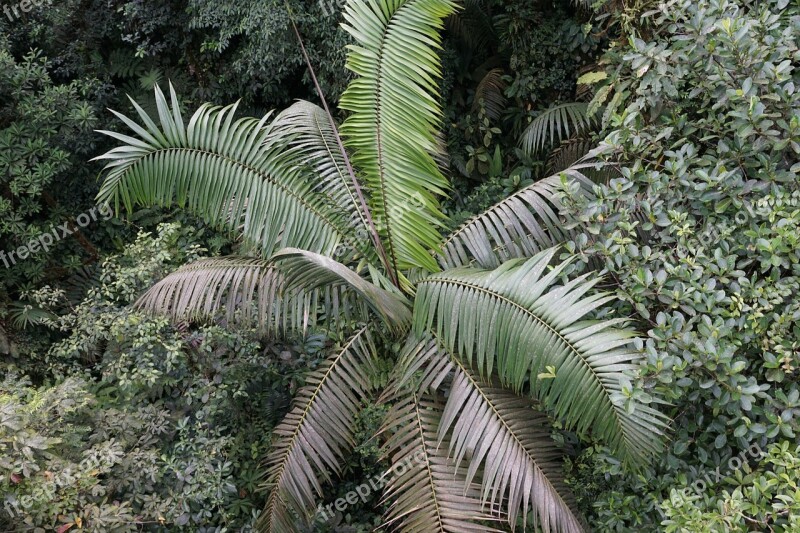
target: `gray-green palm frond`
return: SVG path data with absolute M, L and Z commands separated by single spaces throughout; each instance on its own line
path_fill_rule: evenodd
M 442 71 L 436 51 L 440 48 L 442 21 L 456 9 L 451 0 L 365 0 L 346 4 L 344 28 L 355 37 L 357 45 L 350 46 L 347 65 L 357 76 L 342 96 L 339 107 L 352 112 L 340 129 L 353 153 L 352 161 L 369 190 L 369 206 L 394 269 L 400 271 L 416 267 L 435 272 L 439 268 L 429 251 L 438 248 L 441 238 L 437 230 L 444 218 L 439 209 L 438 196 L 443 195 L 449 186 L 433 158 L 438 149 L 436 134 L 441 120 L 437 83 Z
M 288 282 L 287 289 L 299 288 L 305 291 L 311 291 L 319 289 L 344 287 L 354 292 L 378 314 L 389 328 L 398 331 L 404 330 L 411 323 L 410 303 L 400 291 L 391 292 L 369 282 L 342 264 L 325 256 L 297 249 L 286 249 L 274 255 L 272 259 L 279 265 Z
M 473 264 L 486 268 L 496 268 L 502 263 L 513 258 L 531 257 L 542 250 L 547 249 L 571 239 L 572 233 L 565 228 L 565 221 L 561 213 L 561 206 L 558 196 L 562 188 L 562 175 L 558 174 L 541 180 L 502 200 L 482 213 L 472 218 L 448 236 L 438 259 L 444 268 L 453 268 Z M 580 184 L 583 191 L 591 192 L 592 182 L 583 174 L 581 166 L 563 170 L 563 175 Z
M 336 131 L 338 125 L 332 124 L 328 115 L 321 107 L 306 101 L 300 100 L 276 116 L 273 127 L 273 135 L 279 138 L 284 136 L 288 138 L 288 149 L 296 153 L 299 160 L 305 161 L 314 171 L 317 177 L 317 186 L 315 190 L 329 197 L 347 213 L 354 227 L 358 227 L 363 235 L 367 235 L 369 228 L 366 215 L 361 206 L 345 161 L 337 142 Z
M 599 280 L 581 276 L 561 286 L 554 285 L 571 261 L 550 268 L 556 249 L 540 252 L 528 261 L 513 260 L 492 271 L 469 268 L 460 268 L 433 275 L 419 283 L 413 316 L 416 332 L 433 331 L 449 351 L 463 357 L 467 365 L 479 370 L 482 376 L 498 375 L 502 384 L 520 393 L 528 386 L 532 393 L 552 415 L 580 433 L 590 431 L 628 462 L 638 465 L 658 451 L 666 424 L 663 416 L 650 406 L 626 397 L 627 372 L 635 372 L 644 356 L 632 347 L 633 332 L 621 328 L 625 320 L 590 320 L 585 317 L 614 298 L 601 293 L 589 294 Z M 540 378 L 540 374 L 549 375 L 547 367 L 555 368 L 554 377 Z
M 137 307 L 152 313 L 164 313 L 177 320 L 201 320 L 222 317 L 229 322 L 256 325 L 274 334 L 305 330 L 321 323 L 333 328 L 353 320 L 367 320 L 369 313 L 366 300 L 345 284 L 308 289 L 288 287 L 285 277 L 275 264 L 264 260 L 242 257 L 220 257 L 203 259 L 183 267 L 167 276 L 147 291 L 137 302 Z
M 411 393 L 400 396 L 387 417 L 387 424 L 383 430 L 391 434 L 384 448 L 392 463 L 391 469 L 385 474 L 386 484 L 384 498 L 391 503 L 386 516 L 386 524 L 391 530 L 412 533 L 481 533 L 500 532 L 486 524 L 500 520 L 500 514 L 487 512 L 480 498 L 479 484 L 466 482 L 466 468 L 457 468 L 446 452 L 447 446 L 440 446 L 437 435 L 442 413 L 443 405 L 433 399 Z
M 533 157 L 543 150 L 557 144 L 575 134 L 579 134 L 590 130 L 596 126 L 596 119 L 588 114 L 588 104 L 581 102 L 572 102 L 551 107 L 544 111 L 527 126 L 520 139 L 520 146 L 526 154 Z
M 583 530 L 582 522 L 572 511 L 573 499 L 563 480 L 560 448 L 552 441 L 549 419 L 535 409 L 531 400 L 492 384 L 473 374 L 458 357 L 447 351 L 434 336 L 407 343 L 400 361 L 398 387 L 411 387 L 421 393 L 434 392 L 447 385 L 447 400 L 438 429 L 439 444 L 449 442 L 449 451 L 456 468 L 467 462 L 465 484 L 469 484 L 479 475 L 482 502 L 493 508 L 503 508 L 513 529 L 518 515 L 522 513 L 525 524 L 529 505 L 533 508 L 533 522 L 544 532 L 575 532 Z
M 184 126 L 176 95 L 170 86 L 171 105 L 157 86 L 156 97 L 160 126 L 134 102 L 142 124 L 115 113 L 138 137 L 132 137 L 113 132 L 101 131 L 125 144 L 97 158 L 110 161 L 106 167 L 107 175 L 98 195 L 98 202 L 109 201 L 118 208 L 121 202 L 129 211 L 136 205 L 186 207 L 214 226 L 243 237 L 245 244 L 265 258 L 283 247 L 297 247 L 329 255 L 343 242 L 355 242 L 348 214 L 325 195 L 315 191 L 315 183 L 303 170 L 283 139 L 271 134 L 270 115 L 260 120 L 249 118 L 235 119 L 237 105 L 221 108 L 204 104 Z
M 499 68 L 495 68 L 488 71 L 480 81 L 476 88 L 472 108 L 472 112 L 476 114 L 481 104 L 483 105 L 487 116 L 490 120 L 495 121 L 500 119 L 507 103 L 507 99 L 504 92 L 506 85 L 504 78 L 503 70 Z
M 340 348 L 307 378 L 306 384 L 297 394 L 293 408 L 277 428 L 269 457 L 265 486 L 269 491 L 266 507 L 261 515 L 258 526 L 261 531 L 284 533 L 295 531 L 295 516 L 308 521 L 314 512 L 317 497 L 321 495 L 323 481 L 331 482 L 331 474 L 339 475 L 347 451 L 354 446 L 355 417 L 374 388 L 369 378 L 377 372 L 375 366 L 376 348 L 366 326 L 347 340 Z

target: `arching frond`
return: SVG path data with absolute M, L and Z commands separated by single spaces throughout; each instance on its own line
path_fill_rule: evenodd
M 367 281 L 341 263 L 322 255 L 297 249 L 285 249 L 273 256 L 272 260 L 278 263 L 288 282 L 287 289 L 299 288 L 306 291 L 327 287 L 345 287 L 355 292 L 375 311 L 381 316 L 389 327 L 399 331 L 405 329 L 411 322 L 410 303 L 400 292 L 392 293 Z
M 293 513 L 306 521 L 313 515 L 316 499 L 322 492 L 322 481 L 331 482 L 331 475 L 339 475 L 346 454 L 354 445 L 353 433 L 356 416 L 373 389 L 369 377 L 378 371 L 375 367 L 376 348 L 368 330 L 365 326 L 356 333 L 308 378 L 305 385 L 296 396 L 294 406 L 274 432 L 276 436 L 267 461 L 268 467 L 265 487 L 269 492 L 267 503 L 258 523 L 259 530 L 270 533 L 285 533 L 297 530 Z
M 456 466 L 467 465 L 465 483 L 471 483 L 477 474 L 481 485 L 481 501 L 493 508 L 501 507 L 513 528 L 519 513 L 525 518 L 530 504 L 534 512 L 534 522 L 545 532 L 577 532 L 583 530 L 583 524 L 570 508 L 575 504 L 563 480 L 560 449 L 552 439 L 549 419 L 536 410 L 531 400 L 492 384 L 475 375 L 452 352 L 448 352 L 433 336 L 418 340 L 412 337 L 401 355 L 397 387 L 411 386 L 411 377 L 417 378 L 411 389 L 422 393 L 435 391 L 447 383 L 447 401 L 438 430 L 439 445 L 448 441 L 450 454 Z
M 369 207 L 395 271 L 421 266 L 430 272 L 439 268 L 429 251 L 439 247 L 441 238 L 437 230 L 442 220 L 437 198 L 449 187 L 432 156 L 438 152 L 436 135 L 441 118 L 437 85 L 441 72 L 437 51 L 440 47 L 442 20 L 454 11 L 456 5 L 450 0 L 366 0 L 347 3 L 344 28 L 355 38 L 357 45 L 349 46 L 347 65 L 357 76 L 342 96 L 339 107 L 351 112 L 341 129 L 347 145 L 353 152 L 353 161 L 369 190 Z
M 384 499 L 391 502 L 385 524 L 392 530 L 413 533 L 490 533 L 499 531 L 486 524 L 500 520 L 499 512 L 493 515 L 481 505 L 479 484 L 465 482 L 466 469 L 456 467 L 455 463 L 447 457 L 447 446 L 439 446 L 437 435 L 442 413 L 442 404 L 430 398 L 419 397 L 415 394 L 408 394 L 400 397 L 387 416 L 384 431 L 390 431 L 391 435 L 385 446 L 386 453 L 391 459 L 392 467 L 384 476 L 385 487 Z
M 550 423 L 546 416 L 534 410 L 530 400 L 514 394 L 503 388 L 486 384 L 473 375 L 462 365 L 458 365 L 439 429 L 439 441 L 443 441 L 447 435 L 450 439 L 450 452 L 459 466 L 468 455 L 467 483 L 471 482 L 480 469 L 481 474 L 482 501 L 490 503 L 492 507 L 502 505 L 513 528 L 519 514 L 523 514 L 523 523 L 527 523 L 528 506 L 532 506 L 534 526 L 546 533 L 553 532 L 575 533 L 583 530 L 581 523 L 570 508 L 570 494 L 563 482 L 560 450 L 551 437 Z
M 348 214 L 353 227 L 359 228 L 365 236 L 369 228 L 365 214 L 362 209 L 345 161 L 337 143 L 335 132 L 337 125 L 332 124 L 325 110 L 315 104 L 302 100 L 296 102 L 277 116 L 273 124 L 272 132 L 275 137 L 288 139 L 289 150 L 298 157 L 298 161 L 302 161 L 314 170 L 317 180 L 315 191 L 327 196 Z
M 473 113 L 477 112 L 480 104 L 482 103 L 490 120 L 496 121 L 500 119 L 506 106 L 507 100 L 504 93 L 506 83 L 503 79 L 503 71 L 499 67 L 488 71 L 478 84 L 475 91 L 474 100 L 472 108 Z
M 442 253 L 439 257 L 440 264 L 445 268 L 454 268 L 474 263 L 482 268 L 495 268 L 511 258 L 530 257 L 544 249 L 550 248 L 571 238 L 571 232 L 565 228 L 565 220 L 561 213 L 561 206 L 558 199 L 562 178 L 559 174 L 541 180 L 511 195 L 468 221 L 448 236 L 444 244 Z M 567 178 L 578 182 L 586 192 L 591 191 L 592 183 L 582 172 L 582 168 L 578 166 L 562 171 Z
M 184 125 L 176 95 L 170 86 L 171 105 L 157 86 L 156 97 L 160 126 L 134 102 L 142 124 L 115 113 L 137 136 L 133 137 L 113 132 L 102 131 L 124 144 L 95 159 L 111 161 L 106 167 L 107 174 L 98 196 L 100 202 L 109 201 L 118 209 L 121 203 L 130 211 L 137 205 L 181 206 L 189 209 L 214 226 L 243 237 L 246 244 L 266 258 L 282 247 L 297 247 L 329 255 L 344 241 L 355 242 L 348 214 L 326 196 L 315 191 L 315 183 L 296 163 L 296 157 L 286 150 L 285 140 L 270 134 L 269 115 L 260 120 L 249 118 L 235 119 L 237 105 L 222 108 L 204 105 L 193 115 L 188 125 Z
M 434 331 L 448 350 L 463 355 L 466 364 L 479 370 L 483 377 L 496 372 L 503 384 L 519 392 L 530 386 L 531 392 L 554 417 L 580 432 L 590 431 L 628 461 L 640 464 L 659 450 L 665 426 L 664 416 L 654 409 L 625 395 L 626 373 L 636 371 L 643 356 L 630 345 L 636 333 L 621 328 L 625 320 L 588 320 L 586 316 L 614 298 L 601 293 L 588 295 L 599 280 L 581 276 L 561 286 L 554 285 L 571 261 L 549 268 L 557 250 L 551 248 L 526 261 L 512 260 L 493 271 L 461 268 L 434 275 L 420 282 L 414 309 L 415 332 Z M 547 367 L 555 368 L 554 377 L 540 378 L 540 374 L 549 374 Z
M 554 106 L 544 111 L 527 126 L 520 139 L 520 146 L 526 154 L 533 157 L 546 148 L 556 144 L 576 133 L 581 133 L 593 128 L 597 120 L 587 114 L 588 104 L 581 102 L 573 102 Z
M 333 327 L 355 320 L 364 320 L 368 318 L 367 302 L 350 287 L 343 284 L 308 289 L 288 287 L 284 276 L 273 263 L 263 260 L 240 257 L 221 257 L 204 259 L 182 267 L 156 284 L 138 300 L 136 306 L 149 312 L 167 314 L 177 320 L 199 320 L 222 317 L 231 322 L 259 325 L 267 331 L 277 334 L 292 331 L 303 331 L 321 322 Z
M 463 10 L 447 18 L 447 29 L 452 35 L 461 40 L 473 51 L 482 51 L 493 50 L 500 41 L 500 37 L 495 29 L 489 7 L 485 0 L 463 0 Z

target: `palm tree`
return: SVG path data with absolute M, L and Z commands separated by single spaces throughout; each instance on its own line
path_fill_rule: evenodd
M 591 195 L 591 183 L 577 166 L 520 190 L 443 238 L 446 220 L 438 205 L 450 186 L 437 165 L 440 110 L 437 98 L 441 22 L 457 7 L 449 0 L 351 0 L 345 9 L 346 29 L 355 37 L 347 65 L 357 76 L 341 99 L 340 108 L 349 113 L 340 129 L 325 109 L 301 101 L 274 117 L 235 119 L 236 107 L 201 106 L 185 125 L 173 87 L 168 98 L 156 87 L 157 117 L 151 117 L 134 102 L 140 123 L 115 113 L 136 135 L 104 132 L 123 143 L 99 158 L 110 161 L 98 199 L 132 211 L 136 206 L 181 206 L 240 239 L 242 256 L 209 258 L 183 267 L 154 286 L 137 303 L 140 308 L 186 320 L 212 319 L 257 324 L 273 335 L 301 334 L 311 328 L 327 332 L 337 345 L 325 362 L 312 373 L 276 432 L 265 475 L 268 498 L 258 526 L 264 531 L 286 533 L 312 518 L 324 484 L 335 479 L 354 440 L 354 420 L 365 402 L 378 400 L 391 406 L 381 431 L 384 450 L 394 468 L 386 473 L 387 524 L 394 529 L 413 532 L 497 531 L 532 521 L 543 531 L 582 531 L 585 527 L 561 478 L 560 449 L 551 438 L 551 417 L 565 428 L 603 442 L 631 467 L 644 464 L 660 447 L 666 419 L 655 409 L 629 396 L 624 384 L 642 358 L 624 318 L 598 320 L 591 317 L 614 297 L 594 290 L 600 278 L 587 274 L 568 279 L 573 259 L 557 260 L 559 244 L 569 238 L 558 197 L 564 180 Z M 388 383 L 378 377 L 379 358 L 393 361 L 393 373 Z

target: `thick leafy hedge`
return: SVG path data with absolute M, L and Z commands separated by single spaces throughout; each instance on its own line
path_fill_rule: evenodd
M 577 471 L 607 490 L 596 496 L 594 524 L 607 531 L 653 530 L 684 531 L 797 531 L 796 515 L 800 509 L 797 487 L 797 444 L 800 431 L 800 246 L 800 185 L 797 174 L 800 169 L 800 8 L 784 1 L 678 0 L 661 4 L 623 46 L 613 47 L 607 55 L 606 86 L 598 88 L 595 104 L 605 104 L 606 135 L 601 148 L 608 159 L 621 163 L 621 174 L 597 189 L 597 200 L 572 204 L 586 231 L 572 246 L 586 258 L 599 257 L 625 303 L 624 310 L 650 325 L 644 343 L 648 362 L 644 387 L 662 393 L 672 404 L 672 444 L 658 467 L 638 477 L 621 477 L 616 466 L 592 450 L 591 467 Z M 678 507 L 671 499 L 687 492 L 693 505 Z M 745 453 L 753 447 L 770 455 Z

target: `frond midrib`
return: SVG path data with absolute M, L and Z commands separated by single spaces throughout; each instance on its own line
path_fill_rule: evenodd
M 198 153 L 196 154 L 206 155 L 223 160 L 261 177 L 265 181 L 274 185 L 294 199 L 308 211 L 316 216 L 326 224 L 329 228 L 352 244 L 357 244 L 352 238 L 339 227 L 325 214 L 306 201 L 293 190 L 274 178 L 268 173 L 246 164 L 222 153 L 197 148 L 187 147 L 169 147 L 167 148 L 160 148 L 153 150 L 131 162 L 123 171 L 118 174 L 120 180 L 124 179 L 124 176 L 131 171 L 138 161 L 148 157 L 152 157 L 158 153 L 181 152 Z M 115 189 L 114 194 L 118 193 Z
M 603 397 L 611 407 L 619 434 L 625 436 L 626 432 L 619 418 L 617 408 L 611 400 L 612 394 L 600 378 L 597 373 L 585 359 L 577 348 L 559 332 L 544 320 L 528 309 L 501 294 L 476 284 L 442 276 L 423 280 L 420 285 L 428 283 L 446 283 L 460 286 L 480 292 L 496 298 L 520 310 L 527 315 L 546 328 L 564 342 L 571 352 L 578 356 L 584 367 L 588 369 L 595 380 L 600 386 L 604 393 Z
M 522 449 L 531 462 L 546 480 L 552 492 L 557 495 L 559 500 L 563 506 L 571 511 L 571 507 L 567 503 L 562 497 L 561 493 L 558 491 L 550 480 L 548 473 L 538 465 L 538 461 L 530 454 L 528 450 L 519 439 L 516 433 L 506 421 L 505 417 L 497 410 L 492 400 L 484 393 L 483 389 L 480 385 L 473 377 L 470 371 L 467 370 L 460 360 L 453 355 L 449 350 L 446 350 L 449 355 L 451 360 L 455 362 L 476 390 L 489 406 L 503 426 L 513 438 L 515 443 Z
M 417 422 L 422 447 L 425 453 L 425 465 L 430 484 L 433 501 L 435 508 L 438 526 L 440 531 L 445 532 L 441 510 L 436 491 L 435 478 L 430 464 L 428 447 L 426 442 L 424 428 L 420 416 L 420 412 L 421 406 L 418 398 L 415 393 L 413 396 L 415 418 Z

